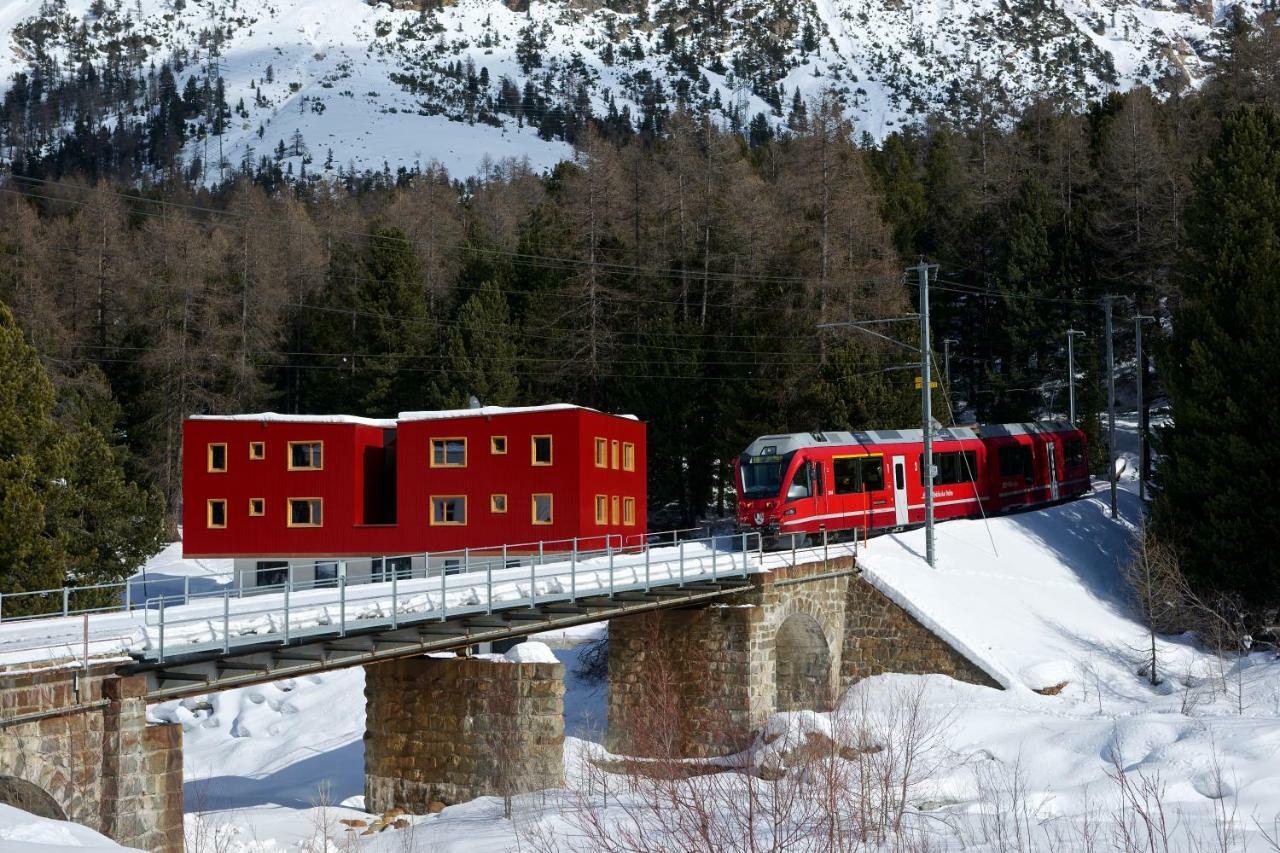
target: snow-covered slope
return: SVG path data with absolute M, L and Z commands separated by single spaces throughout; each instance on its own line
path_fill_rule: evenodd
M 727 124 L 743 128 L 759 114 L 775 127 L 786 126 L 797 92 L 803 100 L 829 90 L 840 94 L 858 130 L 879 137 L 932 111 L 961 116 L 1017 104 L 1033 96 L 1093 97 L 1113 89 L 1174 79 L 1194 86 L 1203 76 L 1226 5 L 1204 0 L 823 0 L 741 0 L 704 7 L 668 0 L 622 0 L 590 5 L 560 0 L 459 0 L 440 4 L 396 0 L 390 5 L 353 0 L 12 0 L 0 6 L 0 86 L 18 72 L 39 69 L 45 77 L 82 74 L 117 48 L 140 73 L 169 60 L 180 92 L 189 77 L 224 79 L 231 122 L 225 134 L 188 142 L 187 161 L 202 157 L 206 179 L 217 179 L 219 157 L 233 169 L 248 152 L 270 156 L 283 143 L 285 166 L 314 173 L 350 165 L 375 169 L 439 161 L 459 175 L 475 172 L 487 160 L 525 156 L 541 168 L 569 153 L 563 137 L 585 111 L 636 128 L 681 102 L 708 107 Z M 1263 0 L 1248 0 L 1246 9 L 1261 10 Z
M 0 804 L 0 853 L 109 853 L 124 853 L 135 848 L 125 848 L 96 832 L 74 823 L 48 819 L 36 816 L 5 804 Z

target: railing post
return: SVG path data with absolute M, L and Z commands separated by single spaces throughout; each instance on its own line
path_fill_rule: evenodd
M 132 585 L 131 580 L 126 579 L 125 584 L 125 602 L 124 611 L 127 613 L 131 611 L 131 591 Z
M 189 604 L 190 594 L 190 576 L 186 575 L 183 579 L 184 583 L 184 605 Z
M 651 549 L 646 542 L 645 549 L 645 587 L 646 591 L 649 591 L 651 587 L 651 576 L 650 572 L 651 564 Z
M 398 613 L 397 600 L 398 578 L 398 571 L 393 571 L 391 584 L 392 588 L 391 593 L 391 612 L 392 626 L 393 630 L 398 628 Z
M 576 536 L 572 538 L 570 578 L 571 586 L 571 600 L 576 600 L 577 596 L 576 591 L 576 576 L 578 556 L 578 540 Z
M 744 531 L 741 535 L 742 568 L 745 573 L 747 566 L 746 560 L 748 552 L 748 534 Z
M 539 540 L 538 545 L 538 553 L 539 557 L 538 561 L 539 565 L 545 563 L 544 542 L 543 540 Z
M 713 583 L 717 578 L 717 550 L 716 552 L 717 541 L 716 536 L 713 534 L 711 538 L 712 558 L 712 567 Z
M 685 566 L 684 563 L 684 541 L 680 541 L 678 546 L 679 560 L 679 577 L 680 575 L 679 587 L 684 585 Z
M 162 594 L 159 598 L 158 640 L 159 649 L 158 656 L 158 663 L 163 664 L 165 656 L 164 654 L 165 648 L 165 598 Z
M 792 561 L 791 566 L 794 568 L 797 562 L 796 532 L 791 532 L 791 549 Z
M 229 633 L 229 610 L 230 590 L 225 590 L 224 595 L 223 611 L 224 633 L 223 654 L 229 653 L 230 646 Z
M 446 568 L 442 563 L 440 575 L 441 582 L 440 586 L 441 602 L 441 621 L 446 621 L 447 617 L 447 584 L 446 580 L 447 576 Z
M 285 585 L 284 598 L 284 644 L 288 644 L 289 640 L 290 622 L 290 594 L 292 587 L 291 581 Z
M 464 547 L 464 552 L 463 573 L 469 573 L 470 569 L 469 558 L 469 547 Z
M 4 622 L 3 621 L 3 598 L 4 594 L 0 591 L 0 623 Z
M 536 599 L 536 566 L 531 563 L 530 570 L 530 607 L 534 606 Z M 541 553 L 542 547 L 542 543 L 539 543 Z
M 345 636 L 346 632 L 346 616 L 345 612 L 346 596 L 346 583 L 347 579 L 344 572 L 339 578 L 340 608 L 340 613 L 339 636 Z
M 65 586 L 62 589 L 62 596 L 63 600 L 62 605 L 62 614 L 65 618 L 69 613 L 69 597 L 70 589 Z
M 615 559 L 612 549 L 608 549 L 609 573 L 609 595 L 611 599 L 614 595 L 614 589 L 615 585 L 614 576 L 614 571 Z
M 491 615 L 493 612 L 493 602 L 492 598 L 493 592 L 493 570 L 492 563 L 488 562 L 486 571 L 487 607 L 486 612 Z M 503 567 L 505 570 L 506 564 L 506 558 L 507 546 L 503 545 Z
M 821 527 L 823 540 L 824 560 L 824 564 L 829 562 L 828 543 L 828 532 L 824 523 Z

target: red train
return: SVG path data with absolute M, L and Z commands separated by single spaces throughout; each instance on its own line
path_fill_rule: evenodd
M 796 433 L 764 436 L 755 440 L 734 463 L 739 526 L 773 538 L 799 532 L 809 538 L 822 532 L 854 532 L 863 536 L 924 523 L 923 432 L 919 429 L 898 431 Z M 1084 433 L 1063 421 L 936 429 L 933 442 L 935 519 L 968 517 L 1077 497 L 1091 490 Z

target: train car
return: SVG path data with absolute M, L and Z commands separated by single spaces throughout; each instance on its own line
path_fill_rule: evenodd
M 871 535 L 924 522 L 923 432 L 919 430 L 880 430 L 864 432 L 824 432 L 769 435 L 756 439 L 734 463 L 739 527 L 789 542 L 793 533 L 800 542 L 825 533 Z M 967 517 L 1073 497 L 1089 489 L 1083 434 L 1064 422 L 1044 422 L 970 428 L 938 428 L 933 435 L 935 519 Z

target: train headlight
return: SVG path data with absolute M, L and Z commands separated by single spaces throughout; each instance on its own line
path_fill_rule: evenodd
M 756 512 L 753 517 L 754 523 L 758 526 L 763 524 L 765 519 L 763 512 Z

